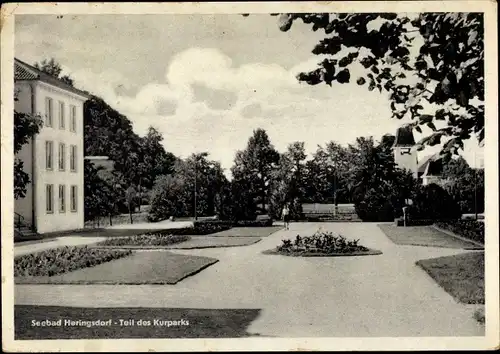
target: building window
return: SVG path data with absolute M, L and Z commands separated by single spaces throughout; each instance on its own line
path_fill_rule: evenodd
M 65 158 L 66 154 L 65 149 L 65 145 L 64 143 L 60 143 L 59 146 L 59 169 L 60 171 L 64 171 L 65 169 Z
M 65 206 L 65 185 L 59 185 L 59 212 L 64 213 L 66 209 Z
M 70 105 L 70 131 L 75 132 L 76 132 L 76 106 L 72 105 Z
M 60 101 L 59 102 L 59 128 L 61 129 L 65 129 L 65 107 L 64 102 Z
M 46 97 L 45 102 L 45 114 L 46 118 L 45 121 L 45 125 L 48 127 L 52 127 L 53 117 L 53 107 L 52 98 L 48 97 Z
M 45 148 L 46 146 L 46 169 L 51 170 L 53 167 L 53 142 L 51 141 L 46 141 Z
M 53 185 L 51 184 L 47 184 L 46 187 L 46 212 L 49 213 L 53 213 Z
M 71 194 L 70 198 L 71 202 L 71 210 L 72 212 L 76 212 L 77 210 L 77 187 L 76 185 L 72 185 L 71 188 Z
M 70 169 L 72 172 L 76 172 L 76 145 L 71 145 L 70 150 Z

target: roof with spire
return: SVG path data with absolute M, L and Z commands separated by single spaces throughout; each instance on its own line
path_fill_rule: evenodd
M 415 140 L 413 135 L 412 128 L 409 126 L 403 126 L 397 129 L 393 147 L 411 147 L 415 145 Z
M 86 98 L 90 98 L 90 94 L 84 91 L 78 89 L 68 84 L 63 81 L 48 74 L 40 70 L 35 67 L 24 62 L 14 57 L 14 81 L 25 81 L 23 80 L 33 81 L 38 80 L 71 92 Z

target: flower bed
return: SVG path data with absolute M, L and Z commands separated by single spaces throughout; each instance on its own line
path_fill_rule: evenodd
M 177 235 L 158 233 L 151 234 L 147 234 L 125 237 L 109 238 L 96 244 L 99 246 L 165 246 L 189 240 L 191 236 L 185 235 Z
M 311 236 L 302 237 L 298 234 L 294 240 L 286 239 L 282 240 L 282 244 L 275 249 L 266 251 L 263 253 L 270 254 L 277 254 L 295 256 L 343 256 L 366 255 L 370 255 L 381 254 L 382 252 L 376 250 L 372 250 L 359 244 L 359 240 L 348 240 L 341 235 L 337 235 L 337 236 L 330 232 L 318 232 Z
M 85 246 L 67 246 L 59 248 L 47 250 L 41 252 L 15 257 L 14 262 L 14 277 L 44 276 L 52 276 L 73 271 L 82 268 L 92 267 L 96 265 L 131 255 L 132 251 L 128 250 L 96 249 Z
M 485 233 L 484 223 L 479 221 L 473 220 L 452 220 L 448 221 L 444 221 L 436 222 L 436 226 L 445 230 L 450 231 L 458 235 L 469 239 L 475 241 L 480 242 L 484 244 L 484 231 Z

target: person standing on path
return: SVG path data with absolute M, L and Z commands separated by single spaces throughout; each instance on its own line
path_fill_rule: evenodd
M 285 204 L 282 211 L 282 215 L 284 223 L 285 229 L 288 230 L 289 230 L 289 209 L 287 204 Z

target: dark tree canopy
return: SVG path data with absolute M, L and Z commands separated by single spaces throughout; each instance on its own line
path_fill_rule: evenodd
M 26 144 L 37 134 L 38 134 L 43 125 L 43 122 L 40 116 L 19 112 L 14 109 L 14 154 L 17 154 L 22 148 Z M 24 170 L 24 166 L 23 161 L 18 158 L 14 158 L 14 195 L 15 199 L 24 198 L 27 190 L 27 187 L 30 182 L 29 175 Z M 17 92 L 14 92 L 14 102 L 18 101 Z
M 38 69 L 50 75 L 59 79 L 72 87 L 74 84 L 74 80 L 68 75 L 61 75 L 62 71 L 61 65 L 53 58 L 49 59 L 50 60 L 45 59 L 40 62 L 33 65 Z
M 279 26 L 282 31 L 288 31 L 295 20 L 301 19 L 305 24 L 311 24 L 314 31 L 323 30 L 326 37 L 314 46 L 312 53 L 316 55 L 327 55 L 315 71 L 299 74 L 298 79 L 312 85 L 323 82 L 331 86 L 333 82 L 348 83 L 354 80 L 360 85 L 366 85 L 368 89 L 388 92 L 393 116 L 399 119 L 410 116 L 413 121 L 412 127 L 420 132 L 423 124 L 433 131 L 420 142 L 420 148 L 440 144 L 442 138 L 446 138 L 442 153 L 448 157 L 459 149 L 463 149 L 463 142 L 475 134 L 480 142 L 484 137 L 484 26 L 482 13 L 420 13 L 411 17 L 394 13 L 335 14 L 321 13 L 309 14 L 279 14 Z M 353 79 L 352 65 L 359 62 L 363 74 Z M 444 121 L 445 127 L 436 127 L 436 121 Z

